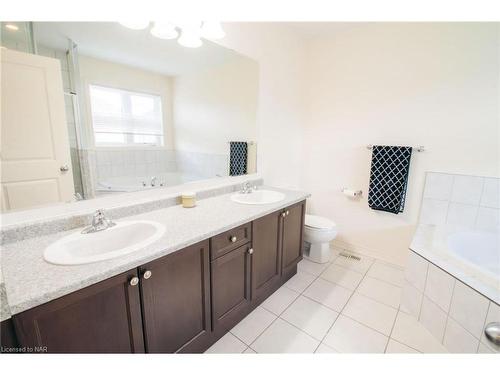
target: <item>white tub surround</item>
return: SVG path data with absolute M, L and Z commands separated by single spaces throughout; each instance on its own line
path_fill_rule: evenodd
M 141 250 L 122 257 L 91 264 L 74 266 L 59 266 L 47 263 L 43 258 L 43 252 L 47 246 L 72 232 L 61 232 L 7 244 L 1 250 L 3 272 L 11 313 L 15 314 L 75 291 L 176 251 L 242 224 L 306 199 L 310 195 L 303 192 L 277 189 L 272 187 L 268 189 L 280 191 L 286 196 L 283 200 L 275 203 L 258 205 L 247 205 L 234 202 L 229 198 L 234 192 L 209 198 L 198 200 L 196 207 L 187 209 L 179 205 L 163 208 L 129 217 L 125 220 L 141 220 L 154 221 L 164 225 L 166 229 L 165 234 L 157 241 Z M 82 231 L 79 227 L 74 232 Z
M 499 223 L 499 199 L 500 188 L 499 179 L 437 173 L 427 173 L 419 224 L 410 247 L 411 251 L 405 274 L 405 283 L 402 296 L 401 309 L 413 315 L 451 352 L 500 352 L 500 348 L 488 341 L 484 335 L 485 324 L 500 320 L 500 270 Z
M 111 220 L 173 206 L 179 204 L 182 192 L 187 190 L 195 192 L 199 200 L 201 199 L 240 190 L 243 183 L 249 180 L 254 185 L 262 185 L 263 181 L 259 174 L 253 174 L 244 176 L 216 178 L 202 181 L 198 181 L 170 187 L 160 187 L 143 191 L 108 195 L 93 199 L 32 209 L 23 211 L 11 212 L 0 215 L 2 223 L 1 233 L 1 243 L 4 244 L 73 229 L 89 224 L 93 214 L 97 209 L 105 209 Z
M 491 247 L 497 243 L 498 237 L 490 233 L 484 232 L 462 232 L 453 227 L 438 227 L 426 225 L 420 225 L 409 248 L 419 255 L 468 285 L 496 303 L 500 303 L 500 274 L 497 269 L 500 265 L 500 259 L 497 251 Z M 464 249 L 467 241 L 473 240 L 478 241 L 471 247 Z
M 450 352 L 465 353 L 500 353 L 500 348 L 488 341 L 484 334 L 486 324 L 500 321 L 500 308 L 499 304 L 483 295 L 442 269 L 411 250 L 408 265 L 406 270 L 401 303 L 401 310 L 412 315 L 422 323 Z

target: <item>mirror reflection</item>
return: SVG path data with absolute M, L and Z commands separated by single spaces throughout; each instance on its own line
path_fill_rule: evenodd
M 174 186 L 204 179 L 245 174 L 256 172 L 256 120 L 258 77 L 257 62 L 205 39 L 197 49 L 193 40 L 185 41 L 161 38 L 176 28 L 162 29 L 157 25 L 149 25 L 141 30 L 134 30 L 117 23 L 2 22 L 2 129 L 1 150 L 2 172 L 2 212 L 126 192 Z M 215 27 L 210 30 L 221 32 Z

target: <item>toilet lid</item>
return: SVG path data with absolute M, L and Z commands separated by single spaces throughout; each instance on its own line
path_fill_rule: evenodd
M 334 222 L 326 218 L 320 216 L 310 215 L 305 215 L 305 226 L 316 229 L 331 229 L 335 227 L 336 225 Z

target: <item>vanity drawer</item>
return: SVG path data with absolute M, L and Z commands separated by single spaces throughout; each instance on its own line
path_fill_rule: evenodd
M 243 225 L 236 227 L 225 232 L 215 236 L 210 239 L 210 255 L 211 261 L 251 241 L 251 222 Z

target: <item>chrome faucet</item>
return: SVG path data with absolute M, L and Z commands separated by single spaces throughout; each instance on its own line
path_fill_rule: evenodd
M 252 193 L 253 190 L 251 185 L 249 181 L 245 181 L 242 186 L 242 190 L 239 192 L 242 194 L 247 194 Z
M 116 223 L 115 223 L 109 219 L 106 218 L 104 210 L 100 209 L 95 212 L 93 216 L 91 225 L 83 229 L 81 233 L 86 234 L 98 232 L 112 227 L 116 225 Z
M 152 187 L 156 186 L 157 181 L 157 177 L 155 176 L 154 175 L 151 179 L 151 185 Z

